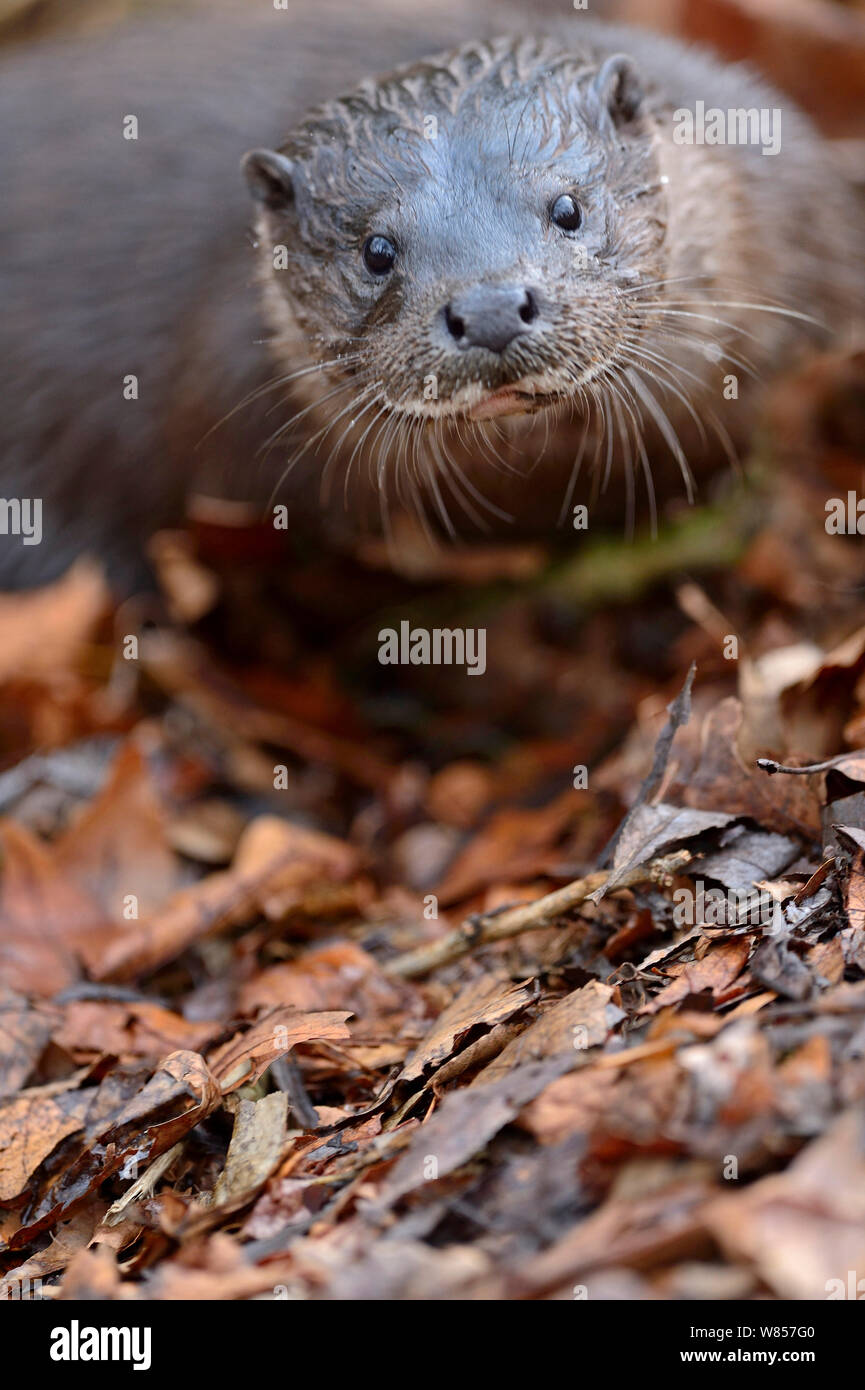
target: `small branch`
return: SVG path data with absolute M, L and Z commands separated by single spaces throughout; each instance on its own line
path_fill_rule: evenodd
M 481 946 L 517 935 L 526 930 L 535 930 L 548 926 L 571 909 L 580 905 L 609 880 L 612 871 L 602 870 L 572 882 L 533 902 L 496 913 L 472 915 L 443 938 L 397 957 L 385 966 L 386 973 L 404 978 L 415 978 L 456 960 Z M 647 882 L 668 883 L 691 859 L 688 850 L 681 850 L 627 870 L 615 886 L 617 891 Z
M 181 1140 L 156 1158 L 146 1170 L 120 1198 L 115 1201 L 105 1214 L 104 1221 L 105 1226 L 113 1226 L 119 1224 L 125 1217 L 127 1210 L 133 1203 L 152 1196 L 159 1182 L 183 1149 L 185 1140 Z
M 617 845 L 639 809 L 649 801 L 663 781 L 674 739 L 678 730 L 689 722 L 691 714 L 691 694 L 696 671 L 696 662 L 692 662 L 682 687 L 675 699 L 667 706 L 668 720 L 656 742 L 652 767 L 643 782 L 632 806 L 605 847 L 600 857 L 601 866 L 608 867 L 614 859 Z
M 838 768 L 842 769 L 844 764 L 856 759 L 861 765 L 863 758 L 863 750 L 852 750 L 821 762 L 799 766 L 785 765 L 771 758 L 758 758 L 756 761 L 759 768 L 771 776 L 776 774 L 797 775 L 808 775 L 817 774 Z

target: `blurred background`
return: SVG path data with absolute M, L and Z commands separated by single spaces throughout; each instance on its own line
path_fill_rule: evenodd
M 749 60 L 811 112 L 827 132 L 842 138 L 865 135 L 865 3 L 861 0 L 591 0 L 591 13 L 643 25 L 709 44 L 729 58 Z M 236 9 L 261 4 L 263 0 L 0 0 L 0 40 L 11 44 L 62 31 L 80 32 L 108 27 L 133 14 L 153 14 L 158 11 Z M 571 8 L 567 0 L 540 0 L 530 6 L 533 16 L 546 12 L 560 16 Z M 406 11 L 417 7 L 417 0 L 405 0 Z

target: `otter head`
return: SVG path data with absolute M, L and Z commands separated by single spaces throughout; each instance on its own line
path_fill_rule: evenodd
M 328 376 L 355 380 L 369 415 L 458 422 L 535 411 L 551 403 L 583 400 L 589 384 L 610 374 L 620 352 L 627 353 L 640 329 L 623 290 L 662 274 L 663 190 L 656 164 L 652 128 L 638 74 L 630 58 L 564 50 L 550 40 L 507 39 L 469 46 L 371 82 L 313 112 L 278 151 L 254 151 L 245 158 L 245 173 L 257 204 L 271 318 L 296 357 L 298 338 Z

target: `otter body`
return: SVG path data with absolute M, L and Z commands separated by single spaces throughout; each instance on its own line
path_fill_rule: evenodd
M 121 588 L 137 578 L 147 534 L 180 518 L 190 492 L 284 505 L 292 526 L 316 528 L 337 545 L 408 510 L 436 537 L 477 531 L 550 535 L 560 517 L 604 488 L 630 516 L 671 471 L 689 491 L 692 475 L 748 438 L 756 380 L 846 321 L 860 299 L 858 209 L 808 121 L 752 75 L 652 36 L 575 19 L 541 37 L 498 6 L 494 17 L 440 6 L 418 26 L 379 0 L 360 11 L 319 4 L 314 19 L 277 11 L 252 23 L 153 21 L 97 39 L 41 46 L 5 61 L 0 79 L 3 375 L 0 444 L 3 497 L 42 498 L 42 544 L 0 535 L 0 582 L 5 587 L 51 579 L 86 549 L 101 555 Z M 702 101 L 706 108 L 781 110 L 781 148 L 678 143 L 675 114 Z M 245 195 L 237 166 L 244 162 L 254 206 Z

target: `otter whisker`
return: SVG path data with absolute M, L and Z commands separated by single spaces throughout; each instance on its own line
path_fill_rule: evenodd
M 356 388 L 356 383 L 350 379 L 341 382 L 322 397 L 311 402 L 301 410 L 292 414 L 260 447 L 258 451 L 259 455 L 266 456 L 279 440 L 295 425 L 307 416 L 310 412 L 319 408 L 338 395 L 347 390 Z
M 490 529 L 489 523 L 472 505 L 469 499 L 473 498 L 479 505 L 506 522 L 511 522 L 513 518 L 490 502 L 474 487 L 448 449 L 444 434 L 438 440 L 441 455 L 446 461 L 444 476 L 455 499 L 467 517 L 485 533 L 489 533 Z
M 287 384 L 294 382 L 299 377 L 311 375 L 313 370 L 321 370 L 326 366 L 329 371 L 334 366 L 342 367 L 346 365 L 353 365 L 344 358 L 339 358 L 332 363 L 324 364 L 317 364 L 316 368 L 306 372 L 297 373 L 287 379 Z M 266 415 L 272 415 L 275 410 L 279 409 L 282 402 L 278 401 L 267 410 Z M 345 379 L 347 384 L 356 384 L 356 377 L 349 376 Z M 356 354 L 352 357 L 354 362 L 361 363 L 363 360 L 360 354 Z M 321 398 L 317 397 L 308 404 L 315 405 L 320 403 Z
M 678 464 L 685 484 L 688 501 L 693 504 L 695 494 L 695 486 L 693 476 L 678 437 L 666 413 L 660 405 L 645 382 L 636 373 L 646 370 L 635 364 L 625 369 L 625 375 L 642 401 L 658 427 L 673 456 Z
M 486 427 L 487 422 L 474 422 L 474 427 L 472 433 L 474 439 L 477 443 L 479 451 L 484 460 L 496 471 L 514 476 L 520 476 L 520 471 L 518 467 L 501 458 L 500 454 L 494 448 Z
M 710 425 L 721 445 L 729 462 L 734 469 L 740 471 L 741 465 L 735 448 L 728 432 L 716 413 L 702 397 L 701 406 L 705 411 Z M 706 443 L 704 423 L 695 413 L 691 403 L 680 397 L 697 426 L 702 442 Z M 652 359 L 658 361 L 671 370 L 680 370 L 680 365 L 661 355 L 651 354 Z M 678 394 L 673 383 L 666 381 L 667 375 L 666 370 L 663 379 L 671 390 Z M 694 378 L 700 385 L 699 378 Z
M 764 375 L 749 357 L 736 355 L 719 345 L 715 338 L 708 334 L 701 337 L 687 332 L 678 325 L 653 325 L 653 333 L 675 345 L 680 345 L 704 355 L 707 347 L 711 347 L 716 350 L 716 355 L 711 360 L 718 363 L 727 362 L 756 382 L 762 381 Z M 630 341 L 639 342 L 639 338 L 631 338 Z
M 642 305 L 656 303 L 673 307 L 695 307 L 740 309 L 773 314 L 807 323 L 823 330 L 827 327 L 823 322 L 799 309 L 792 302 L 765 298 L 758 302 L 733 298 L 718 298 L 714 287 L 706 294 L 698 292 L 688 298 L 664 297 L 657 300 L 643 300 L 638 298 L 637 302 Z
M 565 518 L 570 514 L 572 499 L 579 475 L 589 436 L 589 431 L 587 427 L 581 436 L 577 452 L 574 461 L 560 511 L 557 524 L 561 528 L 564 524 Z
M 634 438 L 646 487 L 650 519 L 650 535 L 655 539 L 658 529 L 657 501 L 650 461 L 647 453 L 638 415 L 635 409 L 628 404 L 628 409 L 634 428 Z
M 386 403 L 381 403 L 378 410 L 367 424 L 359 438 L 355 443 L 345 468 L 343 488 L 343 497 L 344 509 L 348 510 L 348 500 L 350 481 L 353 466 L 356 458 L 358 458 L 367 438 L 378 422 L 384 418 L 388 424 L 393 417 L 389 415 L 389 411 Z M 372 405 L 378 404 L 382 398 L 378 395 L 373 398 Z M 381 430 L 375 435 L 374 444 L 380 439 Z M 370 459 L 372 455 L 372 444 L 369 451 Z
M 718 301 L 701 299 L 696 302 L 708 308 L 736 309 L 775 315 L 788 319 L 810 324 L 824 332 L 830 332 L 828 325 L 812 316 L 801 311 L 772 304 L 761 304 L 730 300 Z M 680 301 L 672 300 L 655 305 L 650 301 L 641 301 L 641 307 L 652 307 L 662 310 L 679 308 L 683 304 L 693 303 L 695 301 Z
M 671 284 L 693 283 L 697 281 L 713 280 L 714 276 L 708 272 L 701 272 L 685 275 L 661 278 L 655 280 L 645 281 L 618 291 L 623 296 L 637 295 L 648 289 L 667 286 Z
M 371 395 L 375 399 L 377 387 L 375 383 L 368 383 L 359 394 L 355 396 L 334 415 L 330 416 L 312 438 L 314 444 L 313 455 L 317 457 L 327 437 L 339 422 L 347 416 L 353 416 L 366 395 Z M 352 428 L 353 420 L 349 420 L 342 433 L 341 438 Z M 335 451 L 337 445 L 333 445 L 325 465 L 325 473 L 331 456 Z
M 701 442 L 705 447 L 706 441 L 705 428 L 691 402 L 670 377 L 669 371 L 657 356 L 641 347 L 640 351 L 642 356 L 655 364 L 654 370 L 648 366 L 634 353 L 623 347 L 621 351 L 626 360 L 639 370 L 643 371 L 662 388 L 674 395 L 682 404 L 697 428 Z M 699 379 L 687 372 L 695 380 L 699 383 Z
M 622 399 L 616 385 L 616 381 L 611 375 L 605 383 L 608 390 L 604 406 L 605 411 L 612 410 L 609 419 L 609 441 L 604 482 L 601 487 L 601 492 L 605 491 L 611 473 L 613 449 L 615 442 L 617 428 L 624 450 L 624 492 L 626 492 L 626 534 L 630 539 L 634 535 L 634 489 L 633 458 L 630 447 L 630 436 L 624 428 L 622 412 Z
M 289 373 L 277 375 L 264 384 L 247 393 L 235 406 L 216 421 L 202 436 L 194 447 L 197 451 L 211 436 L 215 432 L 236 415 L 239 411 L 275 389 L 288 385 L 299 378 L 335 367 L 362 361 L 360 354 L 354 354 L 352 358 L 336 358 L 306 366 Z
M 418 420 L 412 432 L 411 443 L 407 463 L 406 478 L 414 508 L 414 513 L 419 520 L 426 539 L 431 548 L 438 548 L 439 540 L 435 535 L 429 520 L 423 494 L 423 471 L 421 463 L 421 455 L 425 450 L 425 429 L 423 421 Z
M 656 304 L 641 304 L 641 309 L 650 308 L 654 314 L 693 319 L 724 328 L 737 335 L 748 338 L 755 343 L 760 343 L 760 339 L 754 334 L 740 325 L 709 315 L 699 313 L 695 311 L 686 311 L 660 303 Z M 643 324 L 648 321 L 644 317 Z
M 460 465 L 451 454 L 443 435 L 442 440 L 442 449 L 449 466 L 448 479 L 450 487 L 468 517 L 475 519 L 475 524 L 482 524 L 484 530 L 488 532 L 490 528 L 486 522 L 481 523 L 478 515 L 468 502 L 467 496 L 475 495 L 475 500 L 482 506 L 486 506 L 486 499 L 473 487 Z M 462 422 L 458 416 L 452 423 L 452 429 L 458 443 L 464 453 L 470 452 L 463 437 Z
M 606 416 L 603 410 L 603 397 L 599 394 L 597 384 L 593 381 L 588 383 L 588 389 L 592 403 L 592 415 L 595 422 L 600 424 L 600 429 L 594 430 L 595 446 L 590 467 L 592 486 L 590 497 L 592 504 L 596 501 L 601 489 L 599 485 L 599 463 L 602 448 L 606 440 L 607 424 Z
M 468 519 L 481 531 L 485 534 L 489 534 L 491 530 L 490 524 L 472 505 L 465 493 L 456 474 L 457 468 L 447 447 L 444 437 L 439 440 L 439 446 L 442 456 L 445 461 L 443 469 L 443 478 L 450 492 L 457 504 Z
M 607 389 L 600 397 L 604 425 L 605 449 L 604 464 L 600 486 L 601 496 L 605 493 L 611 476 L 615 441 L 615 437 L 610 409 L 611 397 Z M 601 381 L 607 376 L 606 368 L 602 374 Z
M 289 458 L 271 493 L 267 506 L 271 507 L 284 481 L 300 459 L 314 446 L 318 445 L 343 415 L 356 407 L 357 398 L 353 398 L 346 407 L 335 416 L 329 418 L 321 428 L 312 435 L 302 441 L 299 447 Z M 333 391 L 326 399 L 339 393 Z M 353 383 L 344 383 L 348 385 Z
M 371 381 L 340 415 L 340 419 L 345 414 L 350 416 L 339 435 L 333 443 L 323 466 L 320 488 L 321 505 L 325 506 L 329 505 L 331 493 L 331 482 L 335 468 L 335 464 L 351 431 L 357 429 L 366 414 L 380 402 L 379 384 Z M 326 434 L 321 437 L 320 443 L 324 442 Z
M 436 457 L 430 460 L 433 466 L 429 467 L 427 473 L 427 481 L 433 493 L 433 499 L 443 522 L 446 532 L 453 541 L 456 537 L 456 532 L 439 487 L 436 466 L 444 473 L 436 436 L 441 426 L 441 420 L 436 420 L 426 440 L 431 447 L 431 451 Z
M 610 373 L 610 386 L 617 411 L 623 408 L 633 427 L 633 437 L 646 483 L 650 512 L 650 528 L 653 535 L 657 534 L 657 515 L 654 485 L 649 462 L 645 447 L 639 415 L 639 407 L 634 398 L 630 384 L 625 379 Z M 633 510 L 628 521 L 626 511 L 626 529 L 629 536 L 634 533 L 636 498 L 635 485 L 631 478 L 633 467 L 633 460 L 630 447 L 630 431 L 626 425 L 626 467 L 627 471 L 626 486 L 630 485 L 630 504 Z

